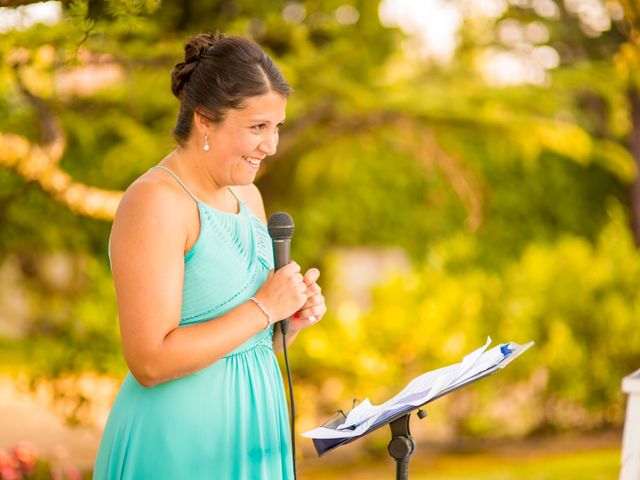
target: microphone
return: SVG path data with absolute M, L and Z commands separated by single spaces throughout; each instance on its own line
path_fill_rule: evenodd
M 292 217 L 288 214 L 284 212 L 276 212 L 269 217 L 267 228 L 273 243 L 273 249 L 275 268 L 277 270 L 290 263 L 290 242 L 294 229 L 294 223 Z M 279 322 L 280 328 L 283 336 L 282 341 L 289 389 L 289 393 L 291 412 L 291 420 L 290 424 L 291 432 L 292 460 L 294 479 L 297 479 L 296 468 L 295 429 L 295 407 L 293 389 L 288 358 L 286 336 L 289 325 L 289 319 L 283 319 Z
M 273 250 L 275 265 L 276 271 L 290 262 L 290 243 L 294 228 L 294 223 L 292 217 L 288 214 L 284 212 L 276 212 L 269 217 L 268 224 L 268 231 L 273 243 Z M 282 333 L 286 335 L 288 331 L 289 321 L 287 318 L 279 322 Z

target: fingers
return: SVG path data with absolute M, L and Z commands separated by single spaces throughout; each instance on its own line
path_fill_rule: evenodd
M 309 316 L 321 317 L 326 311 L 325 299 L 323 295 L 317 294 L 309 297 L 298 313 L 303 317 L 311 317 Z
M 300 266 L 295 262 L 293 261 L 278 270 L 277 272 L 280 276 L 285 278 L 285 282 L 292 288 L 302 294 L 305 294 L 307 288 L 304 282 L 304 278 L 300 271 Z
M 314 294 L 309 296 L 303 307 L 304 308 L 306 308 L 324 304 L 325 302 L 325 298 L 323 295 L 319 294 Z
M 323 316 L 326 311 L 326 306 L 322 305 L 319 305 L 311 307 L 302 309 L 296 313 L 300 316 L 295 318 L 311 318 L 309 317 L 319 318 Z
M 304 314 L 305 318 L 314 317 L 318 319 L 323 315 L 326 310 L 324 306 L 324 298 L 321 294 L 321 287 L 315 282 L 319 277 L 320 273 L 317 268 L 311 268 L 303 276 L 300 267 L 295 261 L 291 261 L 290 263 L 277 270 L 276 275 L 280 276 L 291 293 L 295 292 L 294 296 L 298 312 L 300 315 L 296 318 L 300 318 L 304 309 L 308 309 Z M 313 307 L 317 310 L 308 310 Z
M 291 262 L 284 266 L 279 269 L 278 271 L 283 271 L 290 274 L 298 273 L 301 271 L 301 267 L 295 261 L 291 261 Z
M 323 301 L 322 303 L 318 304 L 308 307 L 303 307 L 300 311 L 295 314 L 296 318 L 300 318 L 306 320 L 310 324 L 316 323 L 318 321 L 323 317 L 327 310 L 326 306 Z
M 310 297 L 320 294 L 321 292 L 321 287 L 316 283 L 314 283 L 306 287 L 306 292 L 309 298 Z
M 311 285 L 317 281 L 320 275 L 320 271 L 316 268 L 311 268 L 305 273 L 304 277 L 304 281 L 306 285 Z
M 292 283 L 296 285 L 301 284 L 304 286 L 304 278 L 300 271 L 300 266 L 296 263 L 292 261 L 292 262 L 282 268 L 283 274 L 289 277 Z
M 303 276 L 299 273 L 298 273 L 291 275 L 289 278 L 289 282 L 292 288 L 293 288 L 298 292 L 301 294 L 305 294 L 306 292 L 306 286 L 303 281 Z

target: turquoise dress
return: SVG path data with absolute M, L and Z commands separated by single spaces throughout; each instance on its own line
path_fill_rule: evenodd
M 255 335 L 226 356 L 197 373 L 148 388 L 142 387 L 129 372 L 114 403 L 104 431 L 94 470 L 94 479 L 137 479 L 241 480 L 293 478 L 288 414 L 282 379 L 272 345 L 273 327 Z M 221 212 L 197 200 L 175 174 L 165 167 L 160 167 L 172 174 L 197 203 L 201 227 L 197 241 L 184 257 L 184 281 L 180 326 L 210 321 L 248 300 L 265 280 L 274 263 L 271 242 L 265 226 L 239 199 L 239 214 Z

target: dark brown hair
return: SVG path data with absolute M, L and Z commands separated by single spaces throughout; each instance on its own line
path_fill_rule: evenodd
M 272 91 L 286 97 L 290 94 L 291 89 L 274 63 L 255 42 L 240 37 L 226 36 L 218 34 L 198 34 L 185 43 L 185 61 L 175 65 L 171 74 L 173 94 L 180 100 L 180 108 L 173 136 L 180 145 L 184 145 L 190 133 L 193 121 L 193 115 L 196 111 L 213 122 L 221 122 L 229 109 L 242 108 L 244 101 L 250 97 L 263 95 Z

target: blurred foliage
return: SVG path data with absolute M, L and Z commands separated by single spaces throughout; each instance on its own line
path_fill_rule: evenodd
M 459 52 L 449 65 L 436 65 L 404 53 L 402 32 L 380 25 L 377 2 L 320 0 L 300 4 L 248 1 L 78 2 L 63 2 L 63 21 L 0 34 L 0 132 L 20 136 L 34 145 L 45 144 L 40 115 L 24 91 L 42 100 L 64 130 L 64 151 L 55 167 L 80 183 L 107 191 L 121 190 L 170 151 L 177 103 L 169 91 L 169 71 L 181 59 L 183 39 L 199 31 L 222 31 L 254 38 L 273 56 L 294 88 L 279 150 L 258 181 L 269 212 L 286 209 L 297 220 L 293 255 L 303 265 L 320 265 L 330 310 L 324 322 L 301 335 L 291 353 L 301 403 L 300 428 L 311 427 L 356 393 L 380 401 L 401 388 L 413 375 L 456 361 L 491 335 L 496 342 L 536 340 L 537 346 L 499 375 L 442 401 L 446 420 L 454 433 L 520 435 L 543 429 L 590 428 L 621 423 L 624 414 L 619 380 L 637 367 L 640 335 L 632 322 L 638 317 L 640 260 L 628 219 L 636 207 L 627 195 L 638 171 L 628 142 L 634 130 L 628 93 L 639 61 L 632 28 L 622 20 L 598 35 L 586 35 L 577 18 L 562 8 L 559 19 L 541 18 L 527 2 L 515 2 L 497 18 L 466 17 Z M 78 214 L 64 198 L 53 195 L 45 178 L 53 169 L 31 179 L 4 161 L 0 174 L 0 279 L 14 279 L 27 294 L 23 342 L 32 349 L 32 383 L 64 381 L 87 370 L 120 375 L 125 367 L 120 353 L 116 308 L 107 255 L 109 223 Z M 488 48 L 502 47 L 495 32 L 506 19 L 544 22 L 562 59 L 545 84 L 498 87 L 488 85 L 476 66 Z M 372 291 L 369 305 L 345 296 L 341 273 L 345 249 L 362 246 L 374 249 L 401 248 L 412 264 L 406 272 L 382 280 Z M 355 23 L 338 23 L 334 12 L 345 3 L 353 6 L 359 15 Z
M 370 392 L 377 403 L 400 390 L 410 376 L 420 374 L 426 367 L 455 363 L 490 336 L 497 340 L 536 341 L 536 346 L 498 375 L 452 395 L 459 398 L 443 411 L 450 421 L 459 420 L 458 429 L 463 433 L 490 435 L 519 434 L 538 429 L 592 428 L 616 424 L 622 418 L 624 405 L 620 400 L 620 378 L 637 368 L 637 353 L 640 349 L 640 332 L 636 331 L 640 300 L 637 284 L 640 273 L 640 261 L 620 207 L 610 204 L 607 214 L 608 221 L 594 243 L 580 236 L 566 234 L 549 243 L 531 242 L 518 258 L 514 258 L 499 271 L 491 271 L 474 262 L 475 239 L 469 234 L 458 234 L 432 245 L 428 257 L 409 272 L 392 277 L 374 289 L 370 309 L 363 310 L 347 298 L 339 302 L 313 334 L 302 336 L 294 364 L 303 364 L 305 356 L 310 355 L 318 362 L 297 370 L 313 387 L 321 378 L 325 384 L 340 379 L 336 394 L 318 395 L 328 406 L 364 392 Z

